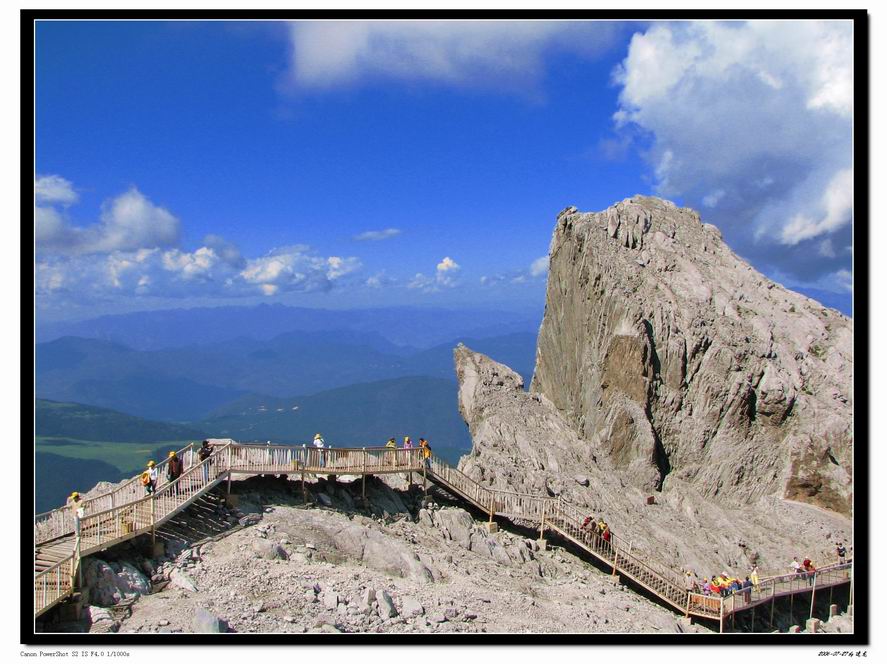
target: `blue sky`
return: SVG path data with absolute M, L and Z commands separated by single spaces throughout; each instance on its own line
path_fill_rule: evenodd
M 790 287 L 803 288 L 849 313 L 852 248 L 851 202 L 852 36 L 848 23 L 469 23 L 260 23 L 40 22 L 36 35 L 36 210 L 38 314 L 47 320 L 151 308 L 272 301 L 307 306 L 340 307 L 410 304 L 538 309 L 544 300 L 545 258 L 557 212 L 567 205 L 596 211 L 635 193 L 658 194 L 700 210 L 704 220 L 717 224 L 732 247 L 758 269 Z

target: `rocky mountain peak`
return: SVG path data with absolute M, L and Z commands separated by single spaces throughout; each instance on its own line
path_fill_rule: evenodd
M 464 347 L 455 349 L 460 409 L 472 433 L 473 449 L 459 467 L 478 481 L 499 488 L 556 495 L 609 514 L 609 520 L 654 546 L 688 556 L 687 542 L 676 545 L 660 532 L 668 522 L 677 530 L 699 528 L 698 514 L 708 513 L 707 523 L 724 522 L 729 530 L 767 514 L 768 528 L 783 527 L 796 536 L 788 541 L 811 543 L 844 523 L 852 510 L 852 320 L 776 283 L 756 271 L 729 248 L 716 227 L 703 222 L 698 213 L 657 198 L 635 196 L 594 214 L 568 207 L 558 214 L 550 249 L 546 307 L 538 339 L 535 373 L 528 393 L 512 370 Z M 651 526 L 635 510 L 649 496 L 673 509 Z M 795 524 L 823 513 L 806 505 L 833 513 L 807 537 Z M 713 549 L 726 546 L 716 535 L 695 534 Z M 764 539 L 752 529 L 748 539 Z

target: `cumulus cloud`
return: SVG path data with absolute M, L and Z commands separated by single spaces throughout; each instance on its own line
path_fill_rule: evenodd
M 444 288 L 452 288 L 459 284 L 455 275 L 461 270 L 461 266 L 454 260 L 450 257 L 446 255 L 436 266 L 434 276 L 427 276 L 422 273 L 418 273 L 407 283 L 407 287 L 411 289 L 418 289 L 424 292 L 436 292 Z
M 361 263 L 357 257 L 319 256 L 307 245 L 284 246 L 259 257 L 246 259 L 235 244 L 218 235 L 207 235 L 201 246 L 190 252 L 179 246 L 180 222 L 168 210 L 154 204 L 134 187 L 102 205 L 99 222 L 87 227 L 74 226 L 57 206 L 38 206 L 35 210 L 35 237 L 38 249 L 36 268 L 36 292 L 44 298 L 63 297 L 81 302 L 107 301 L 128 296 L 189 297 L 195 296 L 224 297 L 267 295 L 297 291 L 329 291 L 338 282 L 360 269 Z M 41 194 L 42 200 L 62 201 L 62 196 Z M 62 177 L 56 179 L 69 185 Z
M 104 203 L 97 223 L 84 227 L 72 225 L 57 208 L 38 206 L 35 210 L 35 235 L 38 251 L 67 254 L 96 254 L 136 250 L 143 248 L 171 247 L 178 243 L 180 235 L 180 221 L 166 209 L 155 205 L 133 186 L 126 192 Z
M 301 244 L 277 249 L 265 256 L 247 261 L 246 266 L 238 275 L 247 283 L 255 285 L 263 294 L 272 295 L 280 291 L 327 291 L 331 289 L 334 281 L 360 268 L 360 260 L 354 257 L 345 258 L 334 256 L 324 258 L 309 253 L 309 247 Z
M 357 241 L 378 241 L 388 239 L 398 235 L 402 232 L 396 228 L 388 228 L 383 230 L 367 231 L 356 235 L 352 238 Z
M 67 294 L 83 301 L 97 300 L 115 296 L 146 295 L 165 297 L 215 296 L 222 297 L 268 296 L 290 292 L 330 291 L 338 281 L 360 269 L 360 260 L 354 257 L 320 256 L 303 244 L 277 249 L 261 257 L 242 260 L 242 267 L 222 256 L 216 248 L 203 246 L 189 252 L 179 249 L 142 249 L 135 251 L 116 251 L 105 255 L 45 256 L 37 261 L 37 295 Z
M 48 175 L 44 176 L 37 176 L 35 180 L 35 200 L 37 204 L 62 205 L 71 205 L 77 202 L 79 198 L 71 182 L 60 176 L 56 175 Z
M 654 25 L 633 35 L 626 58 L 614 73 L 614 82 L 621 87 L 614 123 L 634 136 L 641 134 L 647 139 L 638 146 L 650 165 L 657 193 L 710 209 L 705 219 L 718 225 L 735 249 L 752 260 L 762 259 L 773 268 L 796 274 L 808 269 L 810 251 L 771 251 L 771 247 L 804 247 L 803 242 L 826 239 L 851 223 L 852 185 L 851 123 L 853 107 L 852 24 L 848 21 L 751 21 L 747 22 L 680 22 Z M 825 261 L 817 268 L 820 275 L 835 271 L 837 263 Z
M 612 22 L 505 21 L 304 21 L 291 24 L 292 57 L 290 75 L 296 85 L 309 88 L 327 88 L 358 83 L 366 76 L 442 82 L 449 85 L 509 87 L 526 90 L 543 73 L 545 52 L 567 49 L 592 57 L 613 45 L 622 27 Z

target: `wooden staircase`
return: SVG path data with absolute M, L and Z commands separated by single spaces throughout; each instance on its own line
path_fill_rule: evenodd
M 540 523 L 540 535 L 547 529 L 579 547 L 584 553 L 640 586 L 682 614 L 719 620 L 722 630 L 726 616 L 791 593 L 809 592 L 809 581 L 800 584 L 795 574 L 761 580 L 758 587 L 726 597 L 701 595 L 687 591 L 683 572 L 633 549 L 632 544 L 612 535 L 609 542 L 581 525 L 586 515 L 563 499 L 494 489 L 481 485 L 434 455 L 425 460 L 422 449 L 354 448 L 317 449 L 297 446 L 243 445 L 233 442 L 217 446 L 208 460 L 197 464 L 188 447 L 179 452 L 187 468 L 179 479 L 159 487 L 154 495 L 146 496 L 136 477 L 105 494 L 83 501 L 85 510 L 78 540 L 70 508 L 64 507 L 35 517 L 35 618 L 73 594 L 80 559 L 145 533 L 155 536 L 158 528 L 224 481 L 229 485 L 234 475 L 274 474 L 301 477 L 308 475 L 362 476 L 391 473 L 416 473 L 477 508 L 493 516 Z M 852 563 L 821 568 L 816 575 L 826 587 L 849 582 L 852 574 Z M 162 477 L 165 461 L 157 466 Z

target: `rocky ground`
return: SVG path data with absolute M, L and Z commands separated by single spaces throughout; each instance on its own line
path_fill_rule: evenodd
M 139 558 L 129 549 L 125 559 L 107 564 L 120 570 L 116 577 L 94 575 L 90 601 L 109 601 L 107 586 L 125 587 L 139 568 L 151 575 L 154 590 L 121 609 L 90 607 L 91 631 L 150 632 L 223 631 L 273 633 L 337 632 L 350 633 L 538 633 L 705 632 L 705 626 L 689 624 L 675 613 L 620 585 L 614 578 L 555 545 L 541 550 L 532 532 L 501 530 L 490 535 L 484 524 L 438 495 L 435 502 L 420 506 L 421 492 L 395 492 L 377 480 L 368 481 L 369 508 L 355 509 L 360 482 L 331 484 L 322 481 L 312 486 L 309 503 L 303 503 L 295 484 L 256 479 L 236 485 L 238 508 L 229 513 L 220 505 L 218 514 L 234 527 L 197 546 L 187 542 L 168 542 L 168 556 L 158 559 Z M 134 585 L 131 591 L 123 587 L 123 598 L 142 591 Z

